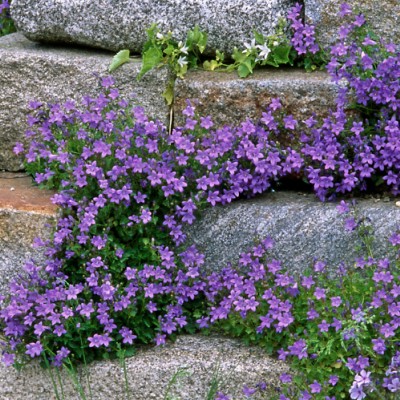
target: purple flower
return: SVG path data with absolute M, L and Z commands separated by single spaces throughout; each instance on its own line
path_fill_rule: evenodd
M 293 344 L 294 345 L 288 346 L 288 351 L 289 349 L 291 355 L 298 357 L 298 359 L 307 358 L 308 356 L 307 350 L 307 346 L 306 342 L 302 339 L 301 339 L 297 341 Z
M 93 336 L 88 338 L 89 343 L 89 347 L 99 347 L 103 346 L 108 347 L 110 343 L 113 340 L 106 334 L 102 335 L 98 334 L 94 334 Z
M 292 382 L 292 376 L 289 374 L 283 373 L 285 374 L 280 375 L 280 381 L 283 383 L 288 383 Z
M 366 385 L 367 385 L 371 382 L 370 378 L 371 372 L 368 372 L 364 370 L 361 370 L 360 373 L 355 376 L 354 380 L 354 384 L 360 387 Z
M 257 392 L 257 389 L 255 388 L 251 388 L 245 385 L 243 388 L 243 393 L 246 397 L 250 397 Z
M 40 341 L 38 341 L 36 342 L 30 343 L 26 345 L 27 350 L 26 351 L 25 353 L 29 355 L 29 356 L 33 358 L 40 355 L 42 353 L 43 349 L 42 345 L 41 345 Z
M 119 330 L 119 332 L 123 338 L 122 343 L 127 343 L 132 344 L 135 338 L 136 340 L 137 336 L 133 334 L 131 330 L 125 327 L 123 327 L 123 328 Z
M 16 358 L 15 354 L 4 353 L 2 359 L 2 360 L 6 367 L 12 366 L 14 363 Z
M 354 384 L 353 384 L 349 391 L 350 395 L 350 398 L 354 400 L 361 400 L 365 398 L 366 396 L 367 395 L 363 392 L 362 388 Z
M 313 383 L 309 385 L 310 389 L 311 389 L 311 393 L 320 393 L 322 389 L 321 385 L 316 381 L 313 382 Z

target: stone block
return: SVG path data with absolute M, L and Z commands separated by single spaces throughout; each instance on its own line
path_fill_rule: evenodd
M 125 0 L 13 0 L 11 14 L 17 28 L 31 40 L 49 42 L 73 43 L 115 51 L 127 48 L 140 54 L 146 38 L 146 30 L 153 23 L 157 23 L 162 32 L 173 31 L 174 38 L 181 40 L 185 38 L 188 31 L 198 26 L 209 35 L 208 51 L 217 49 L 231 54 L 234 46 L 241 47 L 252 38 L 254 29 L 267 34 L 274 33 L 279 17 L 285 17 L 288 9 L 294 4 L 295 0 L 191 0 L 187 1 L 179 0 L 144 1 Z
M 155 400 L 164 399 L 169 382 L 178 370 L 184 368 L 189 375 L 171 387 L 170 395 L 183 400 L 204 400 L 210 387 L 213 376 L 216 372 L 220 381 L 219 389 L 227 392 L 236 398 L 241 398 L 243 385 L 255 385 L 263 380 L 271 387 L 275 385 L 279 386 L 279 375 L 289 370 L 287 365 L 268 356 L 259 348 L 245 346 L 240 341 L 216 336 L 205 337 L 198 335 L 186 336 L 179 336 L 175 343 L 168 343 L 163 347 L 139 349 L 138 353 L 131 358 L 126 359 L 127 378 L 131 391 L 131 400 Z M 48 371 L 41 369 L 33 363 L 20 372 L 6 368 L 0 363 L 0 398 L 6 400 L 44 400 L 55 399 L 53 388 Z M 88 366 L 88 374 L 92 390 L 92 400 L 121 400 L 126 398 L 123 369 L 118 361 L 94 362 Z M 74 400 L 80 399 L 71 382 L 71 378 L 64 372 L 62 376 L 65 399 Z M 87 395 L 88 393 L 87 378 L 81 376 L 81 381 Z
M 350 5 L 354 10 L 358 10 L 363 13 L 368 23 L 376 34 L 388 41 L 393 41 L 398 44 L 400 41 L 400 2 L 396 0 L 349 0 L 345 2 Z M 343 23 L 343 19 L 337 15 L 340 9 L 341 1 L 331 0 L 305 0 L 304 5 L 306 22 L 315 25 L 318 39 L 322 46 L 326 48 L 333 44 L 338 37 L 337 33 L 338 29 Z
M 210 115 L 217 126 L 221 126 L 226 124 L 237 125 L 249 118 L 257 120 L 270 102 L 272 98 L 279 97 L 286 112 L 290 113 L 301 120 L 306 119 L 311 116 L 313 112 L 320 116 L 327 115 L 329 108 L 334 108 L 338 86 L 331 81 L 329 75 L 323 72 L 308 73 L 302 70 L 292 69 L 257 69 L 254 74 L 244 79 L 239 78 L 235 73 L 224 73 L 200 71 L 190 71 L 184 80 L 177 79 L 175 87 L 175 100 L 174 104 L 175 124 L 183 124 L 182 110 L 186 107 L 186 99 L 192 100 L 196 107 L 196 111 L 203 116 Z
M 98 76 L 109 75 L 108 70 L 114 53 L 104 51 L 67 47 L 63 48 L 49 45 L 42 45 L 29 41 L 21 33 L 16 33 L 0 38 L 0 85 L 1 89 L 0 106 L 0 170 L 17 171 L 22 169 L 22 158 L 15 156 L 12 150 L 16 141 L 22 141 L 26 130 L 27 104 L 34 99 L 47 103 L 57 101 L 63 102 L 70 98 L 80 102 L 83 96 L 87 94 L 93 96 L 101 92 Z M 113 74 L 121 95 L 127 98 L 130 94 L 135 93 L 140 104 L 144 106 L 148 114 L 167 123 L 168 109 L 162 96 L 169 78 L 169 73 L 166 68 L 156 69 L 148 73 L 137 83 L 136 77 L 141 67 L 141 61 L 138 59 L 119 68 Z
M 336 209 L 337 203 L 322 203 L 312 194 L 299 194 L 295 192 L 276 192 L 266 194 L 250 200 L 241 200 L 224 207 L 216 207 L 205 212 L 203 218 L 196 222 L 188 229 L 189 241 L 196 244 L 199 250 L 205 254 L 206 270 L 217 270 L 223 268 L 228 262 L 237 263 L 240 254 L 248 250 L 258 240 L 270 236 L 276 244 L 271 251 L 271 256 L 281 261 L 283 266 L 294 273 L 300 273 L 314 264 L 315 259 L 327 262 L 330 269 L 334 271 L 342 261 L 352 265 L 358 254 L 355 249 L 360 242 L 356 232 L 346 232 L 344 228 L 344 218 L 339 215 Z M 374 230 L 373 254 L 378 258 L 394 253 L 387 239 L 400 228 L 400 208 L 396 206 L 394 201 L 385 202 L 378 199 L 359 199 L 356 207 L 360 216 L 366 216 Z
M 55 220 L 56 212 L 56 208 L 50 201 L 51 192 L 47 191 L 41 191 L 31 183 L 31 179 L 21 174 L 0 173 L 0 294 L 5 294 L 7 291 L 8 282 L 14 277 L 21 273 L 26 260 L 33 259 L 39 260 L 43 258 L 40 250 L 32 247 L 33 242 L 36 237 L 40 237 L 44 239 L 48 238 Z

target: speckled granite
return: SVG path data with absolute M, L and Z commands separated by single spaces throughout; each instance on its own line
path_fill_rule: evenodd
M 208 49 L 219 49 L 230 54 L 234 46 L 241 46 L 252 37 L 254 29 L 269 35 L 273 32 L 279 18 L 285 16 L 288 8 L 294 4 L 295 0 L 161 0 L 157 1 L 149 0 L 27 0 L 12 0 L 11 15 L 19 30 L 32 40 L 70 43 L 74 43 L 116 51 L 127 48 L 140 53 L 146 38 L 145 30 L 153 23 L 157 23 L 163 33 L 172 30 L 176 39 L 186 38 L 186 33 L 197 25 L 209 34 Z
M 227 124 L 237 125 L 249 118 L 254 119 L 261 117 L 261 113 L 274 97 L 279 97 L 285 110 L 301 120 L 306 119 L 311 116 L 313 112 L 320 116 L 326 115 L 329 109 L 334 107 L 338 86 L 332 83 L 328 74 L 321 72 L 308 73 L 303 70 L 281 68 L 256 70 L 254 74 L 245 79 L 240 79 L 236 73 L 221 73 L 201 71 L 189 71 L 184 80 L 178 79 L 175 86 L 175 124 L 183 124 L 182 111 L 186 106 L 186 99 L 194 100 L 196 104 L 196 111 L 201 115 L 211 115 L 215 124 L 220 126 Z
M 112 60 L 113 53 L 104 51 L 72 48 L 68 47 L 63 48 L 52 45 L 42 45 L 29 41 L 21 33 L 16 33 L 0 38 L 0 86 L 1 90 L 0 101 L 0 170 L 16 171 L 22 169 L 22 158 L 15 156 L 12 150 L 16 141 L 23 140 L 26 127 L 27 105 L 31 100 L 35 99 L 45 102 L 64 101 L 70 98 L 80 101 L 85 94 L 94 95 L 100 93 L 99 79 L 94 75 L 108 75 L 108 68 Z M 166 122 L 169 108 L 165 105 L 162 95 L 170 75 L 166 68 L 156 69 L 148 73 L 138 83 L 135 78 L 141 67 L 141 63 L 139 59 L 124 65 L 113 73 L 121 95 L 127 97 L 134 92 L 139 102 L 144 106 L 148 113 Z
M 132 400 L 163 400 L 169 382 L 174 374 L 181 368 L 187 368 L 188 376 L 180 380 L 172 388 L 170 394 L 176 396 L 181 400 L 205 400 L 213 374 L 219 365 L 220 388 L 238 399 L 242 398 L 241 393 L 244 384 L 253 385 L 263 381 L 272 386 L 279 383 L 278 376 L 288 370 L 288 366 L 269 357 L 259 348 L 245 346 L 237 340 L 211 336 L 212 337 L 194 336 L 180 336 L 175 343 L 169 343 L 164 347 L 141 349 L 135 356 L 126 360 L 127 371 Z M 19 373 L 0 364 L 0 400 L 51 400 L 55 399 L 49 375 L 36 365 L 28 365 L 25 370 Z M 93 400 L 125 400 L 123 371 L 118 361 L 92 363 L 88 368 L 93 396 Z M 74 390 L 69 377 L 64 373 L 64 399 L 76 400 L 80 398 Z M 86 379 L 81 379 L 88 395 Z
M 348 0 L 345 2 L 352 6 L 354 10 L 358 9 L 362 12 L 373 29 L 379 36 L 385 39 L 396 43 L 400 42 L 400 0 Z M 306 21 L 316 25 L 316 31 L 320 42 L 325 48 L 333 43 L 337 37 L 337 31 L 339 27 L 343 22 L 342 18 L 338 17 L 338 12 L 342 1 L 332 0 L 304 0 L 304 4 Z
M 202 219 L 194 224 L 188 231 L 191 239 L 206 256 L 206 269 L 213 270 L 223 268 L 227 262 L 237 262 L 239 255 L 253 245 L 255 237 L 261 239 L 270 236 L 276 243 L 270 255 L 280 260 L 290 271 L 299 272 L 312 265 L 315 259 L 327 261 L 331 270 L 337 267 L 341 261 L 353 263 L 356 256 L 355 246 L 359 243 L 355 232 L 345 232 L 343 228 L 343 219 L 339 216 L 334 203 L 321 203 L 312 194 L 306 195 L 293 192 L 277 192 L 263 195 L 251 200 L 239 201 L 225 207 L 217 207 L 207 211 Z M 360 214 L 369 217 L 375 230 L 375 243 L 373 247 L 375 256 L 385 256 L 390 247 L 387 238 L 400 227 L 400 208 L 396 206 L 394 201 L 387 202 L 372 200 L 359 200 L 358 207 Z

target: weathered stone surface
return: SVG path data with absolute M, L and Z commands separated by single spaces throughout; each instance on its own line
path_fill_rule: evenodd
M 20 175 L 0 173 L 0 294 L 5 294 L 7 291 L 7 285 L 10 280 L 22 271 L 25 261 L 32 258 L 40 260 L 42 256 L 40 251 L 32 247 L 33 242 L 35 237 L 40 237 L 44 239 L 49 236 L 50 231 L 55 218 L 56 210 L 55 206 L 50 202 L 51 193 L 47 191 L 42 191 L 32 185 L 30 178 Z
M 101 89 L 96 74 L 102 76 L 109 75 L 108 68 L 112 60 L 113 54 L 105 51 L 70 48 L 64 48 L 36 44 L 26 39 L 22 34 L 17 33 L 0 38 L 0 85 L 1 89 L 0 104 L 0 170 L 16 171 L 22 168 L 21 157 L 16 157 L 12 152 L 15 142 L 23 139 L 26 128 L 27 105 L 31 100 L 35 99 L 45 102 L 59 101 L 63 102 L 69 98 L 80 101 L 85 94 L 95 95 L 100 93 Z M 137 83 L 136 78 L 142 63 L 138 60 L 124 65 L 113 73 L 116 80 L 116 85 L 120 90 L 121 95 L 127 98 L 130 94 L 135 93 L 139 103 L 143 105 L 149 114 L 166 122 L 168 114 L 162 95 L 169 77 L 167 69 L 157 69 L 147 74 Z
M 307 119 L 314 112 L 320 116 L 327 115 L 328 109 L 334 107 L 338 87 L 330 79 L 328 74 L 321 72 L 308 73 L 302 70 L 290 69 L 257 69 L 254 74 L 245 79 L 239 78 L 236 73 L 221 73 L 201 71 L 192 71 L 187 74 L 184 80 L 177 80 L 175 87 L 175 124 L 182 124 L 183 120 L 181 112 L 186 106 L 186 99 L 197 101 L 196 110 L 200 115 L 211 115 L 216 125 L 232 124 L 236 125 L 248 118 L 253 119 L 259 118 L 272 98 L 280 97 L 285 110 L 301 120 Z
M 182 368 L 187 368 L 188 376 L 179 380 L 178 384 L 173 386 L 170 393 L 182 400 L 204 400 L 211 383 L 213 373 L 217 372 L 221 382 L 220 388 L 237 398 L 241 398 L 241 391 L 244 384 L 253 385 L 263 381 L 272 385 L 279 385 L 278 375 L 288 371 L 288 366 L 267 356 L 260 348 L 247 347 L 236 340 L 217 337 L 193 336 L 180 336 L 175 343 L 169 343 L 164 347 L 142 349 L 133 357 L 126 360 L 126 365 L 129 385 L 131 389 L 131 400 L 156 400 L 163 399 L 169 382 L 175 373 Z M 26 369 L 19 373 L 11 369 L 6 369 L 1 363 L 0 368 L 0 398 L 4 400 L 44 400 L 55 399 L 54 393 L 48 372 L 41 370 L 37 365 L 29 365 Z M 92 363 L 88 368 L 93 396 L 92 400 L 120 400 L 125 399 L 123 370 L 118 361 Z M 74 400 L 79 398 L 71 383 L 70 378 L 65 374 L 63 378 L 65 399 Z M 80 378 L 87 394 L 87 380 Z
M 355 10 L 359 10 L 363 13 L 374 32 L 384 39 L 398 43 L 400 42 L 400 29 L 398 28 L 400 24 L 400 2 L 397 0 L 347 0 L 346 2 Z M 337 33 L 338 29 L 344 22 L 338 15 L 342 1 L 322 0 L 305 0 L 304 3 L 306 22 L 316 25 L 317 38 L 323 47 L 327 47 L 333 43 L 338 37 Z
M 290 271 L 299 272 L 312 265 L 315 259 L 328 262 L 331 269 L 336 268 L 342 260 L 352 265 L 357 254 L 354 247 L 359 243 L 356 232 L 346 232 L 343 227 L 343 217 L 339 216 L 335 203 L 321 203 L 312 194 L 306 195 L 293 192 L 277 192 L 263 195 L 251 200 L 239 201 L 224 207 L 217 207 L 206 212 L 204 218 L 194 224 L 188 231 L 190 238 L 206 256 L 206 267 L 210 270 L 221 269 L 229 262 L 235 263 L 239 258 L 239 254 L 249 249 L 254 243 L 254 239 L 261 239 L 270 236 L 276 243 L 270 255 L 280 260 Z M 360 200 L 357 206 L 358 213 L 369 218 L 375 231 L 375 243 L 373 247 L 375 256 L 383 256 L 391 250 L 387 238 L 400 227 L 400 208 L 395 206 L 395 201 Z
M 18 29 L 24 33 L 31 40 L 50 42 L 74 43 L 116 51 L 127 48 L 140 53 L 146 38 L 146 30 L 153 23 L 157 23 L 162 32 L 172 31 L 175 38 L 181 40 L 185 38 L 188 31 L 198 25 L 200 29 L 208 33 L 208 50 L 217 49 L 231 54 L 234 46 L 241 46 L 252 38 L 254 29 L 267 34 L 273 33 L 280 17 L 285 17 L 288 9 L 294 4 L 294 0 L 192 0 L 188 1 L 176 0 L 163 0 L 155 2 L 151 0 L 136 1 L 132 0 L 14 0 L 11 9 L 11 15 Z

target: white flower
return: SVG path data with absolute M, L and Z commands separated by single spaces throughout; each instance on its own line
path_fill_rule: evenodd
M 164 39 L 164 35 L 159 32 L 156 34 L 157 39 L 162 40 Z
M 188 47 L 182 44 L 184 43 L 181 41 L 178 43 L 178 47 L 181 53 L 186 54 L 188 54 Z
M 186 57 L 179 57 L 178 61 L 177 61 L 181 68 L 185 67 L 183 66 L 186 65 L 188 64 L 188 60 L 187 62 Z
M 255 39 L 252 39 L 251 43 L 244 43 L 245 49 L 244 51 L 243 49 L 243 53 L 245 53 L 249 51 L 251 51 L 256 48 L 256 46 Z
M 279 43 L 278 41 L 274 41 L 273 44 L 274 47 L 276 47 L 280 44 Z
M 258 56 L 261 59 L 267 60 L 269 54 L 271 51 L 266 44 L 265 42 L 263 45 L 257 45 L 256 47 L 261 51 Z

